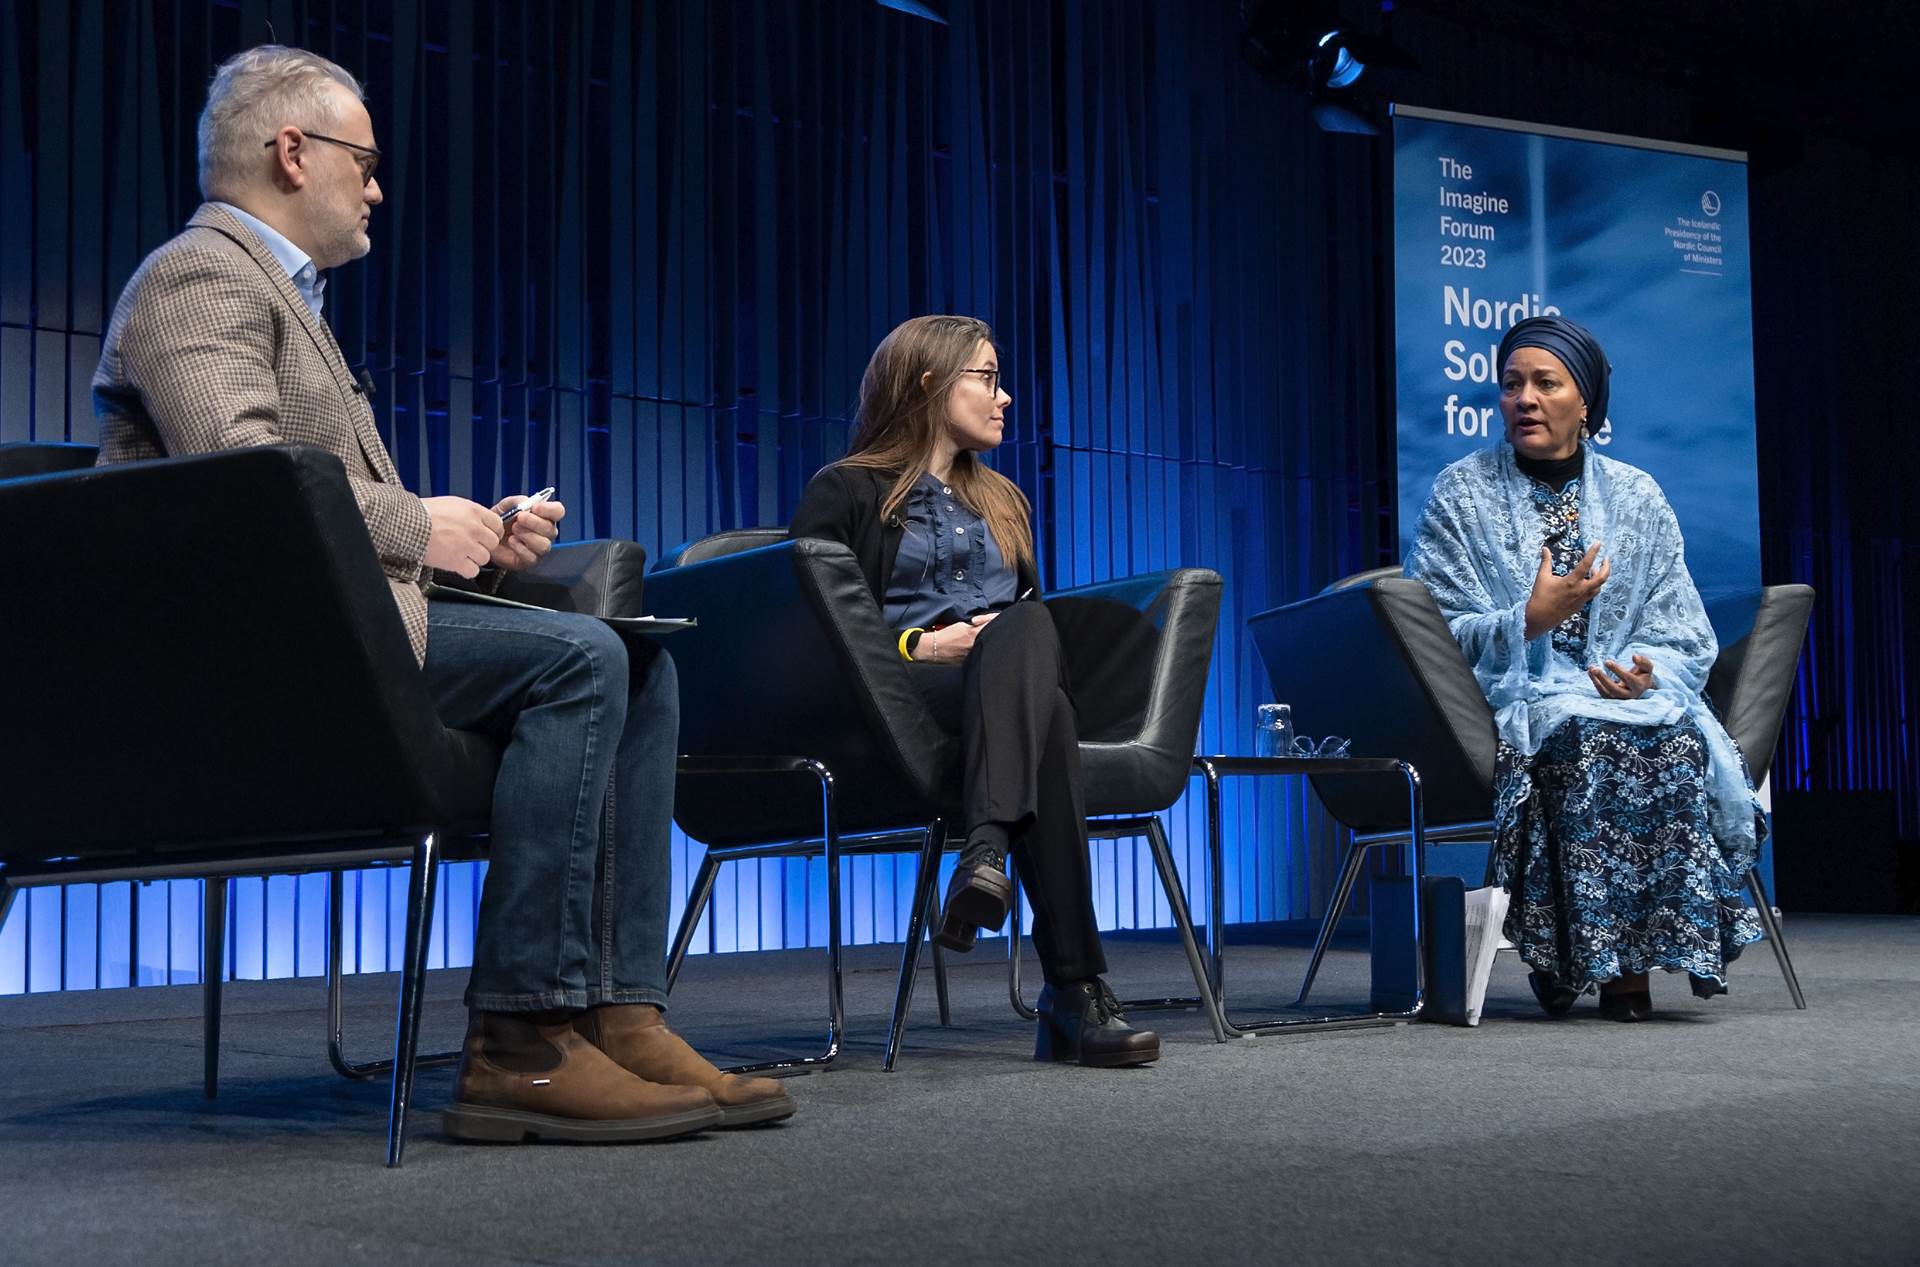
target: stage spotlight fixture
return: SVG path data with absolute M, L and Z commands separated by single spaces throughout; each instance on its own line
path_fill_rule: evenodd
M 1356 57 L 1350 47 L 1345 32 L 1335 29 L 1323 33 L 1317 41 L 1312 70 L 1315 87 L 1333 90 L 1345 89 L 1357 81 L 1365 71 L 1365 64 Z
M 1374 95 L 1385 90 L 1376 75 L 1366 80 L 1368 89 L 1355 89 L 1370 69 L 1393 71 L 1417 69 L 1417 63 L 1385 35 L 1356 30 L 1343 16 L 1337 0 L 1242 0 L 1241 12 L 1246 25 L 1240 45 L 1243 58 L 1266 78 L 1306 97 L 1315 123 L 1324 131 L 1376 135 L 1380 129 L 1370 116 L 1378 113 Z M 1379 20 L 1384 24 L 1392 12 L 1392 0 L 1378 0 Z

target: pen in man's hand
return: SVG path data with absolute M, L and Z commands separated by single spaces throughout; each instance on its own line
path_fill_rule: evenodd
M 550 500 L 556 491 L 555 486 L 548 486 L 533 495 L 506 512 L 500 517 L 503 528 L 516 516 L 535 505 Z

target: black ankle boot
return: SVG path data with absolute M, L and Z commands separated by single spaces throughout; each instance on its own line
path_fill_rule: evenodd
M 1638 991 L 1634 992 L 1618 991 L 1609 993 L 1603 990 L 1600 995 L 1599 1006 L 1600 1014 L 1606 1019 L 1623 1022 L 1637 1022 L 1651 1019 L 1652 1013 L 1650 991 Z
M 1042 990 L 1037 1004 L 1038 1020 L 1035 1055 L 1037 1061 L 1076 1062 L 1084 1066 L 1103 1067 L 1145 1064 L 1159 1059 L 1160 1041 L 1154 1032 L 1134 1029 L 1125 1022 L 1117 1000 L 1103 979 L 1095 978 L 1058 986 L 1048 983 Z
M 1013 883 L 1006 870 L 1007 832 L 996 824 L 985 824 L 972 831 L 948 887 L 940 928 L 934 933 L 934 941 L 944 948 L 963 953 L 971 951 L 979 928 L 996 929 L 1006 920 L 1013 894 Z
M 1572 989 L 1562 984 L 1552 975 L 1538 970 L 1529 972 L 1529 984 L 1536 999 L 1548 1016 L 1555 1017 L 1564 1016 L 1573 1006 L 1579 995 Z

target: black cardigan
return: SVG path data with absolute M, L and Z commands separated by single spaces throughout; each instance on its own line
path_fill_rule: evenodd
M 887 580 L 891 575 L 904 532 L 904 518 L 897 512 L 881 522 L 880 509 L 897 476 L 895 472 L 866 467 L 829 466 L 821 470 L 806 486 L 790 526 L 790 536 L 839 541 L 852 549 L 877 604 L 884 606 Z M 1037 577 L 1031 563 L 1016 564 L 1016 594 L 1032 590 L 1034 598 L 1039 596 Z

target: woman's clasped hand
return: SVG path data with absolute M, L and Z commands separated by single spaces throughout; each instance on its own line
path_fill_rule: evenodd
M 979 635 L 998 613 L 989 612 L 973 615 L 963 622 L 943 626 L 923 633 L 913 654 L 913 659 L 922 662 L 955 664 L 964 662 L 970 654 Z

